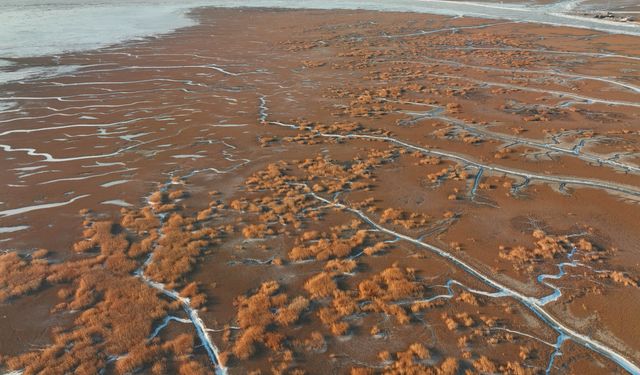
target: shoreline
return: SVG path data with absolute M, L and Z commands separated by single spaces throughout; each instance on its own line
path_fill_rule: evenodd
M 5 45 L 10 45 L 9 50 L 0 48 L 0 59 L 15 59 L 53 56 L 61 54 L 100 50 L 131 42 L 143 40 L 171 33 L 183 28 L 194 26 L 198 21 L 189 15 L 199 8 L 321 10 L 353 10 L 391 12 L 403 12 L 449 16 L 489 19 L 585 29 L 607 33 L 640 36 L 640 23 L 624 23 L 602 19 L 595 19 L 570 13 L 557 13 L 553 7 L 540 5 L 524 6 L 516 4 L 502 4 L 440 0 L 428 1 L 400 1 L 396 4 L 381 5 L 376 2 L 363 2 L 337 1 L 320 4 L 306 3 L 303 7 L 298 3 L 290 4 L 286 1 L 237 2 L 229 6 L 223 1 L 206 1 L 194 0 L 191 4 L 187 3 L 179 6 L 167 6 L 161 3 L 161 10 L 151 3 L 143 10 L 144 4 L 130 6 L 128 11 L 119 3 L 97 9 L 86 6 L 72 6 L 67 9 L 53 9 L 61 14 L 56 16 L 48 14 L 30 21 L 29 26 L 14 24 L 8 21 L 29 18 L 29 13 L 10 15 L 11 7 L 5 14 L 10 29 L 5 31 Z M 97 17 L 104 18 L 105 14 L 114 20 L 106 22 L 122 22 L 123 15 L 132 18 L 126 22 L 143 23 L 135 29 L 129 29 L 107 38 L 79 41 L 72 36 L 66 37 L 76 39 L 71 44 L 55 46 L 55 42 L 51 41 L 48 48 L 43 50 L 41 46 L 29 46 L 28 33 L 38 30 L 47 30 L 46 33 L 36 32 L 31 39 L 40 41 L 61 32 L 50 29 L 58 19 L 74 16 L 81 21 L 76 25 L 78 36 L 105 34 L 104 30 L 95 28 Z M 21 32 L 20 45 L 26 41 L 27 46 L 19 47 L 11 44 L 11 32 Z M 27 12 L 36 5 L 25 6 Z M 73 11 L 82 13 L 73 16 Z M 161 23 L 165 23 L 164 27 L 157 27 Z M 72 13 L 65 15 L 65 11 Z

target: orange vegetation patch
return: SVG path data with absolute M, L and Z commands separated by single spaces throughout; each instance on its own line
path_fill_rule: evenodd
M 598 262 L 611 252 L 611 250 L 597 247 L 584 237 L 589 233 L 576 238 L 564 235 L 554 235 L 548 234 L 538 228 L 531 233 L 534 239 L 534 248 L 528 248 L 521 245 L 510 247 L 500 246 L 500 250 L 499 254 L 500 258 L 510 261 L 515 269 L 533 272 L 535 266 L 543 261 L 547 261 L 566 256 L 570 252 L 575 249 L 576 251 L 575 257 L 579 257 L 587 262 Z
M 387 208 L 381 213 L 380 218 L 380 223 L 384 224 L 388 223 L 392 223 L 396 225 L 400 225 L 407 229 L 411 229 L 427 225 L 428 219 L 425 215 L 416 213 L 409 213 L 403 210 L 391 208 Z
M 169 218 L 163 227 L 159 238 L 151 259 L 151 262 L 146 269 L 145 273 L 154 280 L 166 283 L 175 283 L 192 270 L 196 257 L 200 255 L 202 250 L 211 244 L 219 235 L 219 231 L 210 227 L 196 228 L 195 221 L 191 218 L 185 218 L 177 213 L 173 213 Z
M 334 228 L 331 234 L 323 233 L 320 239 L 316 242 L 305 245 L 301 243 L 293 247 L 289 253 L 289 258 L 294 261 L 315 258 L 319 260 L 326 260 L 332 258 L 340 258 L 348 256 L 355 250 L 363 246 L 368 237 L 368 232 L 365 230 L 355 230 L 351 228 Z M 348 237 L 348 233 L 353 233 Z M 344 236 L 347 238 L 340 238 Z
M 58 294 L 59 301 L 53 312 L 65 311 L 76 314 L 72 327 L 54 328 L 52 336 L 53 344 L 44 349 L 2 359 L 9 369 L 31 374 L 46 372 L 59 373 L 94 374 L 112 365 L 116 373 L 129 373 L 152 363 L 151 373 L 178 372 L 182 374 L 206 374 L 211 372 L 189 358 L 193 350 L 192 335 L 184 335 L 161 345 L 157 339 L 149 341 L 154 323 L 179 307 L 166 301 L 158 291 L 143 283 L 133 272 L 141 266 L 140 255 L 155 251 L 146 271 L 152 279 L 174 283 L 191 270 L 194 257 L 219 234 L 212 228 L 196 229 L 192 219 L 185 219 L 175 212 L 163 225 L 153 212 L 162 206 L 146 207 L 139 210 L 123 210 L 120 225 L 110 221 L 93 221 L 89 215 L 85 221 L 84 238 L 72 246 L 80 256 L 59 264 L 51 264 L 45 259 L 46 251 L 38 251 L 29 259 L 14 253 L 1 254 L 0 262 L 0 301 L 40 288 L 45 283 L 63 285 Z M 197 307 L 206 303 L 206 297 L 198 291 L 197 284 L 191 283 L 181 290 L 181 295 L 190 299 L 192 306 Z M 157 199 L 167 206 L 171 199 L 185 198 L 186 193 L 157 194 Z
M 231 350 L 234 356 L 239 359 L 248 359 L 258 350 L 258 345 L 275 352 L 283 351 L 286 344 L 286 336 L 276 331 L 276 327 L 285 327 L 297 322 L 300 316 L 309 306 L 309 301 L 301 296 L 291 299 L 285 294 L 281 292 L 279 284 L 273 281 L 263 283 L 255 293 L 247 296 L 241 296 L 237 298 L 235 304 L 238 310 L 237 319 L 241 332 L 235 339 Z
M 72 328 L 54 330 L 53 344 L 42 351 L 35 351 L 7 359 L 6 364 L 13 370 L 22 369 L 25 374 L 39 373 L 45 369 L 54 373 L 63 373 L 94 374 L 106 366 L 110 356 L 128 353 L 133 347 L 146 340 L 151 331 L 153 321 L 165 315 L 168 308 L 168 304 L 159 298 L 156 291 L 141 283 L 138 279 L 131 274 L 137 263 L 126 255 L 129 243 L 111 222 L 97 222 L 90 227 L 92 248 L 96 248 L 100 252 L 89 258 L 48 266 L 46 280 L 51 283 L 71 284 L 60 291 L 59 296 L 63 301 L 56 306 L 55 310 L 79 311 Z M 31 263 L 35 270 L 40 270 L 42 265 Z
M 0 303 L 4 302 L 13 297 L 20 296 L 39 289 L 43 284 L 47 275 L 48 268 L 48 261 L 44 259 L 37 259 L 40 257 L 23 257 L 14 252 L 0 254 Z

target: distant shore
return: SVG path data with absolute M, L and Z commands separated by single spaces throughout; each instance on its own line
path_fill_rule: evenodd
M 436 0 L 432 1 L 416 0 L 373 1 L 339 0 L 297 2 L 289 0 L 230 1 L 226 0 L 187 0 L 179 3 L 161 0 L 112 1 L 108 5 L 90 0 L 61 1 L 57 6 L 55 1 L 41 6 L 38 1 L 10 2 L 0 5 L 0 59 L 42 56 L 96 49 L 126 41 L 169 32 L 176 29 L 193 25 L 197 22 L 188 15 L 191 9 L 198 7 L 248 7 L 330 9 L 358 9 L 384 11 L 403 11 L 453 16 L 505 19 L 520 22 L 529 22 L 590 29 L 605 32 L 633 35 L 640 35 L 640 25 L 633 23 L 624 23 L 609 19 L 597 19 L 591 16 L 582 16 L 569 10 L 563 1 L 537 6 L 519 4 Z

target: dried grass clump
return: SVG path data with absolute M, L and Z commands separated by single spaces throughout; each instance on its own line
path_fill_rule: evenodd
M 230 202 L 229 207 L 234 210 L 241 211 L 242 211 L 246 210 L 249 206 L 249 202 L 245 199 L 239 200 L 237 199 Z
M 464 302 L 474 306 L 479 306 L 479 303 L 477 298 L 472 294 L 466 291 L 462 291 L 456 299 L 458 301 Z
M 194 347 L 193 335 L 188 334 L 181 334 L 176 337 L 160 345 L 156 339 L 151 342 L 144 341 L 132 348 L 127 355 L 118 358 L 115 363 L 115 372 L 119 374 L 126 374 L 137 372 L 149 365 L 152 374 L 157 375 L 170 373 L 191 374 L 213 374 L 213 372 L 192 359 Z M 172 368 L 168 367 L 173 364 Z
M 434 165 L 438 165 L 442 162 L 440 158 L 438 157 L 433 156 L 429 156 L 423 153 L 419 152 L 414 152 L 416 153 L 412 153 L 412 156 L 419 158 L 419 161 L 415 164 L 421 166 Z
M 429 301 L 418 301 L 411 304 L 411 310 L 413 313 L 417 313 L 422 311 L 436 307 L 441 307 L 445 305 L 446 303 L 444 300 L 440 299 L 435 299 L 437 300 Z
M 465 312 L 461 312 L 463 313 L 457 313 L 456 316 L 457 321 L 463 326 L 466 327 L 471 327 L 475 325 L 476 323 L 474 319 L 467 313 Z
M 282 162 L 270 164 L 265 170 L 255 173 L 245 182 L 250 192 L 271 193 L 248 201 L 242 198 L 231 202 L 231 207 L 240 210 L 258 213 L 259 223 L 278 223 L 283 226 L 291 226 L 296 229 L 301 228 L 302 224 L 301 220 L 305 218 L 317 218 L 321 213 L 317 210 L 307 210 L 318 203 L 306 194 L 305 189 L 299 185 L 295 187 L 291 183 L 308 182 L 309 186 L 315 186 L 315 191 L 329 193 L 348 189 L 352 190 L 369 188 L 372 168 L 394 153 L 390 151 L 370 150 L 366 159 L 356 158 L 350 161 L 338 162 L 321 157 L 307 159 L 296 164 L 298 169 L 290 173 L 288 164 Z M 357 240 L 358 235 L 350 234 L 353 238 L 351 242 L 346 237 L 337 243 L 331 242 L 331 237 L 322 238 L 320 244 L 299 244 L 291 251 L 291 260 L 299 260 L 319 256 L 319 260 L 344 256 L 358 243 L 350 243 Z M 261 235 L 260 227 L 249 227 L 245 234 L 251 237 Z M 270 229 L 276 233 L 283 232 L 272 225 Z
M 120 224 L 124 227 L 138 234 L 143 235 L 159 227 L 160 223 L 159 219 L 155 215 L 151 207 L 145 207 L 139 210 L 130 210 L 125 212 L 121 218 Z
M 188 298 L 191 306 L 194 308 L 200 308 L 206 304 L 207 298 L 205 294 L 199 292 L 198 282 L 191 282 L 183 288 L 180 292 L 180 296 L 183 297 Z
M 625 286 L 639 287 L 640 285 L 638 278 L 634 278 L 622 272 L 618 271 L 603 271 L 605 272 L 598 273 L 598 277 L 602 279 L 607 279 L 611 280 L 615 283 Z
M 238 309 L 237 318 L 239 326 L 244 329 L 254 326 L 258 326 L 265 327 L 273 321 L 273 314 L 271 310 L 275 302 L 279 302 L 282 307 L 282 301 L 271 297 L 279 290 L 279 285 L 275 282 L 265 282 L 254 295 L 247 297 L 244 296 L 238 297 L 235 303 Z
M 290 259 L 296 261 L 314 258 L 321 260 L 325 260 L 333 258 L 342 258 L 348 256 L 355 250 L 363 246 L 369 237 L 369 233 L 365 230 L 358 230 L 354 234 L 352 230 L 346 230 L 334 228 L 331 234 L 323 233 L 321 239 L 314 243 L 305 244 L 303 235 L 302 241 L 298 240 L 298 244 L 291 249 L 288 255 Z M 344 239 L 343 236 L 351 236 Z
M 346 322 L 336 322 L 331 324 L 330 329 L 333 335 L 338 336 L 342 336 L 346 334 L 348 332 L 349 328 L 349 324 Z
M 407 350 L 403 352 L 396 352 L 396 364 L 402 367 L 408 368 L 412 366 L 416 362 L 430 358 L 430 354 L 429 350 L 419 343 L 411 344 Z
M 502 148 L 495 153 L 494 156 L 495 159 L 503 159 L 507 158 L 509 154 L 513 152 L 513 149 L 509 148 Z
M 199 230 L 193 226 L 193 220 L 175 214 L 166 221 L 158 237 L 159 221 L 150 207 L 139 210 L 123 210 L 120 222 L 85 220 L 86 229 L 83 234 L 86 238 L 76 245 L 76 249 L 85 253 L 81 259 L 74 259 L 58 264 L 49 264 L 43 259 L 21 259 L 15 254 L 3 254 L 0 258 L 0 289 L 3 297 L 20 292 L 11 287 L 17 282 L 26 290 L 40 287 L 44 283 L 68 283 L 57 295 L 62 300 L 53 311 L 78 311 L 71 328 L 58 328 L 53 331 L 51 347 L 6 359 L 6 364 L 13 370 L 23 370 L 26 375 L 44 372 L 55 373 L 95 374 L 107 366 L 110 357 L 123 355 L 114 365 L 115 373 L 130 373 L 149 365 L 152 373 L 182 372 L 187 373 L 208 373 L 204 368 L 188 358 L 193 350 L 192 335 L 182 336 L 162 346 L 148 341 L 154 322 L 164 317 L 173 307 L 153 289 L 132 274 L 141 264 L 140 255 L 148 253 L 156 245 L 158 250 L 145 273 L 164 281 L 172 281 L 189 270 L 192 259 L 218 233 L 210 228 Z M 190 298 L 193 305 L 198 306 L 205 302 L 204 295 L 198 293 L 197 285 L 191 284 L 182 289 L 182 294 Z M 158 202 L 168 200 L 163 194 L 159 194 Z M 36 257 L 45 256 L 41 251 Z M 173 362 L 166 360 L 173 357 Z
M 256 343 L 261 342 L 264 338 L 264 327 L 248 327 L 236 341 L 233 347 L 233 353 L 236 358 L 243 360 L 250 358 L 254 354 L 256 350 Z
M 431 359 L 430 350 L 420 343 L 415 343 L 410 345 L 406 351 L 402 351 L 392 354 L 387 351 L 380 352 L 378 357 L 384 365 L 383 374 L 388 375 L 414 374 L 437 375 L 454 375 L 458 373 L 459 367 L 457 360 L 449 358 L 445 359 L 439 366 L 435 367 L 427 364 Z M 363 369 L 364 373 L 378 373 L 368 369 Z
M 305 290 L 309 293 L 312 299 L 320 299 L 328 297 L 337 289 L 337 285 L 330 274 L 326 272 L 322 272 L 307 280 L 304 285 Z
M 161 354 L 162 350 L 160 346 L 153 344 L 148 345 L 143 342 L 130 349 L 126 356 L 124 356 L 115 362 L 115 372 L 119 374 L 125 374 L 134 372 L 136 370 L 141 368 L 147 364 L 150 364 L 157 356 Z
M 350 133 L 364 129 L 362 125 L 356 122 L 350 121 L 338 121 L 340 122 L 335 122 L 331 124 L 315 124 L 314 129 L 324 133 Z
M 403 218 L 404 214 L 405 213 L 401 210 L 392 208 L 388 208 L 383 211 L 383 212 L 380 217 L 380 222 L 383 223 L 387 223 L 390 221 L 397 220 Z
M 242 229 L 242 233 L 245 238 L 262 238 L 273 235 L 274 231 L 264 224 L 250 224 Z
M 263 223 L 269 223 L 270 229 L 261 228 L 272 234 L 281 231 L 275 229 L 275 223 L 285 226 L 291 226 L 296 229 L 302 227 L 301 218 L 306 217 L 313 217 L 318 215 L 318 211 L 310 211 L 306 209 L 316 203 L 304 193 L 301 188 L 294 188 L 288 183 L 298 181 L 299 178 L 285 175 L 286 167 L 283 165 L 273 164 L 265 171 L 257 172 L 245 182 L 249 190 L 263 193 L 267 190 L 270 194 L 255 198 L 251 201 L 239 200 L 231 202 L 232 208 L 249 211 L 258 214 L 258 222 Z M 246 232 L 250 236 L 255 236 L 250 232 Z M 248 230 L 259 229 L 259 227 L 253 228 Z M 256 236 L 261 231 L 256 231 Z
M 389 150 L 385 151 L 369 150 L 366 160 L 358 157 L 346 162 L 339 162 L 322 156 L 318 156 L 312 159 L 306 159 L 296 165 L 306 174 L 306 180 L 311 181 L 318 187 L 315 191 L 331 194 L 345 189 L 356 190 L 366 190 L 370 188 L 372 181 L 372 171 L 374 167 L 381 164 L 387 159 L 395 155 L 393 151 Z
M 379 242 L 375 244 L 376 245 L 366 247 L 363 251 L 366 255 L 372 256 L 374 255 L 382 252 L 389 248 L 389 244 L 388 244 L 384 242 Z
M 196 221 L 205 221 L 211 218 L 211 217 L 214 213 L 216 210 L 215 208 L 209 207 L 198 212 L 197 216 L 196 217 Z
M 112 270 L 119 272 L 131 272 L 137 267 L 136 263 L 126 256 L 130 243 L 125 232 L 122 227 L 110 221 L 103 221 L 99 222 L 94 222 L 84 233 L 93 235 L 88 239 L 77 242 L 74 246 L 74 250 L 78 252 L 85 252 L 91 250 L 99 250 L 100 254 L 106 257 L 105 265 Z
M 362 311 L 384 314 L 395 317 L 398 323 L 403 324 L 409 323 L 411 319 L 403 304 L 397 303 L 408 299 L 421 298 L 423 293 L 423 288 L 420 283 L 416 281 L 414 269 L 402 269 L 395 263 L 394 265 L 369 279 L 361 280 L 357 291 L 343 290 L 339 289 L 333 278 L 337 273 L 333 271 L 322 272 L 310 278 L 304 286 L 314 300 L 323 305 L 317 312 L 318 317 L 325 327 L 330 330 L 333 335 L 345 335 L 349 330 L 349 325 L 345 318 Z
M 376 298 L 385 301 L 397 301 L 402 299 L 419 297 L 423 294 L 424 289 L 420 283 L 416 281 L 414 270 L 409 268 L 402 269 L 397 264 L 393 264 L 392 267 L 385 269 L 381 273 L 361 282 L 358 286 L 360 295 L 360 299 L 369 299 Z
M 187 362 L 180 365 L 179 370 L 179 375 L 211 375 L 215 373 L 200 363 L 193 360 Z
M 468 144 L 477 144 L 483 142 L 483 139 L 479 137 L 471 135 L 470 133 L 464 132 L 458 132 L 457 136 L 460 139 L 465 143 Z
M 459 326 L 458 322 L 452 318 L 449 314 L 445 313 L 441 314 L 441 318 L 445 324 L 446 328 L 452 331 L 456 330 Z
M 428 219 L 425 215 L 416 213 L 408 213 L 402 210 L 398 209 L 390 208 L 386 208 L 382 213 L 379 220 L 381 224 L 392 223 L 395 225 L 400 225 L 407 229 L 411 229 L 426 225 L 428 223 Z
M 188 356 L 192 354 L 194 345 L 193 336 L 188 334 L 180 334 L 175 338 L 163 344 L 163 348 L 172 350 L 177 356 Z
M 437 184 L 445 180 L 463 181 L 467 179 L 468 175 L 463 169 L 458 166 L 451 166 L 441 169 L 439 172 L 431 173 L 426 176 L 428 180 L 432 183 Z
M 217 232 L 209 229 L 194 230 L 192 218 L 184 218 L 178 214 L 173 214 L 167 221 L 166 225 L 162 229 L 162 235 L 158 240 L 152 256 L 150 264 L 146 268 L 145 273 L 154 280 L 166 283 L 174 283 L 180 280 L 192 270 L 197 258 L 201 253 L 203 249 L 210 245 L 212 237 L 217 236 Z
M 332 259 L 327 262 L 324 267 L 324 270 L 330 273 L 335 274 L 349 274 L 353 272 L 357 267 L 357 262 L 352 259 Z
M 344 335 L 348 330 L 349 324 L 343 319 L 351 315 L 362 311 L 385 314 L 394 317 L 399 324 L 408 324 L 411 319 L 403 304 L 397 302 L 423 297 L 424 287 L 416 280 L 414 270 L 409 268 L 403 269 L 396 264 L 393 266 L 370 278 L 359 282 L 357 291 L 347 291 L 338 289 L 332 276 L 329 272 L 322 272 L 308 280 L 305 287 L 314 300 L 330 298 L 329 303 L 318 310 L 318 316 L 323 324 L 335 335 Z
M 380 104 L 383 102 L 374 101 L 372 96 L 368 92 L 358 97 L 357 100 L 351 102 L 341 113 L 353 117 L 372 117 L 377 118 L 385 114 L 391 110 L 391 106 L 388 104 Z
M 385 302 L 375 297 L 371 302 L 371 303 L 363 307 L 362 310 L 371 312 L 382 313 L 386 315 L 393 316 L 399 324 L 408 324 L 411 320 L 404 307 L 394 304 L 385 303 Z
M 173 201 L 185 198 L 188 194 L 183 190 L 175 190 L 168 193 L 168 199 Z
M 310 352 L 321 353 L 326 350 L 326 342 L 324 337 L 321 333 L 317 331 L 313 331 L 308 338 L 304 340 L 304 344 L 305 350 Z
M 129 257 L 133 258 L 137 258 L 143 255 L 150 253 L 153 249 L 155 244 L 160 236 L 157 231 L 154 231 L 145 237 L 144 237 L 138 242 L 132 243 L 127 253 Z
M 33 258 L 23 257 L 14 252 L 0 253 L 0 303 L 4 302 L 10 298 L 20 296 L 37 290 L 42 287 L 49 272 L 49 266 L 47 261 L 38 257 Z
M 167 192 L 162 191 L 157 191 L 153 193 L 152 193 L 148 199 L 148 200 L 151 204 L 158 205 L 167 203 L 169 201 Z
M 580 238 L 575 245 L 567 236 L 562 236 L 550 235 L 539 229 L 532 231 L 535 247 L 530 249 L 520 245 L 511 248 L 503 246 L 499 247 L 500 251 L 499 254 L 500 258 L 507 260 L 513 263 L 514 268 L 519 270 L 525 268 L 532 272 L 534 265 L 542 261 L 549 260 L 564 256 L 568 253 L 575 247 L 589 254 L 593 251 L 594 247 L 587 239 Z M 599 259 L 599 254 L 592 254 L 593 259 Z
M 276 352 L 282 351 L 286 336 L 274 331 L 276 326 L 288 326 L 297 322 L 300 316 L 309 306 L 309 300 L 301 296 L 296 297 L 290 300 L 286 294 L 280 292 L 280 285 L 273 280 L 262 284 L 254 294 L 247 296 L 241 296 L 237 298 L 235 304 L 238 310 L 237 317 L 238 324 L 242 330 L 232 346 L 232 354 L 239 359 L 247 359 L 253 356 L 259 345 Z
M 245 184 L 248 186 L 250 191 L 258 191 L 268 189 L 277 193 L 281 189 L 286 189 L 288 186 L 287 182 L 293 179 L 287 176 L 286 177 L 287 165 L 284 161 L 277 163 L 273 163 L 268 165 L 265 170 L 256 173 L 246 180 Z
M 302 312 L 307 309 L 309 305 L 309 301 L 304 297 L 298 296 L 288 305 L 278 310 L 276 315 L 275 320 L 279 325 L 283 326 L 287 326 L 297 322 Z
M 63 267 L 84 267 L 78 272 L 83 276 L 75 283 L 76 289 L 70 301 L 65 304 L 68 309 L 82 309 L 71 328 L 54 330 L 53 345 L 43 350 L 27 353 L 10 359 L 7 364 L 12 370 L 23 369 L 25 374 L 39 373 L 45 369 L 51 373 L 95 374 L 105 367 L 109 356 L 130 353 L 132 367 L 141 361 L 135 357 L 145 358 L 154 355 L 153 351 L 140 350 L 136 351 L 137 346 L 145 342 L 151 331 L 153 322 L 166 314 L 167 303 L 159 299 L 156 292 L 128 274 L 118 274 L 97 264 L 75 262 L 75 264 L 67 264 Z M 62 293 L 63 298 L 68 294 Z
M 333 335 L 339 336 L 344 334 L 348 331 L 349 327 L 348 323 L 341 321 L 341 317 L 336 310 L 330 307 L 324 307 L 319 309 L 317 315 L 322 323 L 331 331 Z
M 457 359 L 453 358 L 446 358 L 440 365 L 438 371 L 438 375 L 454 375 L 458 374 L 459 370 L 459 364 Z
M 355 292 L 338 290 L 335 290 L 333 293 L 332 306 L 339 317 L 345 317 L 353 314 L 359 311 L 360 309 L 356 299 L 357 295 Z
M 595 248 L 594 247 L 592 243 L 584 238 L 580 238 L 578 241 L 578 243 L 576 245 L 577 248 L 585 252 L 589 252 L 594 251 Z
M 45 249 L 38 249 L 31 254 L 31 258 L 34 259 L 42 259 L 48 256 L 49 254 L 49 250 Z
M 272 143 L 275 143 L 279 141 L 279 138 L 276 136 L 259 136 L 258 139 L 259 142 L 261 147 L 267 147 L 271 146 Z
M 448 103 L 446 106 L 447 113 L 454 114 L 460 113 L 462 107 L 461 106 L 459 103 Z

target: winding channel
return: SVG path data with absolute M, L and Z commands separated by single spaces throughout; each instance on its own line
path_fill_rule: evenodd
M 640 374 L 640 367 L 613 349 L 586 335 L 580 333 L 565 325 L 544 309 L 544 306 L 559 299 L 561 295 L 561 290 L 545 280 L 550 279 L 559 279 L 565 274 L 564 267 L 576 267 L 581 265 L 572 260 L 573 250 L 568 256 L 569 261 L 558 265 L 558 274 L 540 274 L 537 279 L 539 283 L 552 289 L 552 293 L 540 298 L 525 295 L 491 278 L 461 259 L 438 247 L 380 225 L 363 212 L 339 202 L 327 199 L 315 193 L 305 183 L 289 183 L 289 185 L 302 188 L 307 195 L 324 204 L 323 208 L 331 207 L 346 211 L 358 217 L 377 231 L 390 235 L 396 239 L 405 241 L 427 250 L 449 261 L 467 273 L 496 291 L 488 292 L 469 288 L 455 280 L 449 280 L 445 286 L 448 293 L 430 298 L 451 298 L 453 294 L 452 285 L 458 285 L 473 293 L 492 298 L 512 297 L 537 316 L 558 334 L 546 371 L 548 375 L 552 370 L 555 359 L 562 354 L 561 347 L 565 341 L 570 340 L 611 360 L 631 374 Z M 609 183 L 604 181 L 568 177 L 540 175 L 477 162 L 455 154 L 421 147 L 387 136 L 356 134 L 337 134 L 312 131 L 313 134 L 321 137 L 339 139 L 364 139 L 389 142 L 411 150 L 443 157 L 477 167 L 480 175 L 486 170 L 522 177 L 527 184 L 531 179 L 562 184 L 571 184 L 627 194 L 638 200 L 640 196 L 640 191 L 634 187 Z M 261 95 L 259 109 L 259 120 L 266 125 L 274 125 L 299 130 L 308 129 L 301 126 L 268 120 L 266 99 Z M 477 177 L 474 185 L 479 181 Z
M 490 171 L 523 178 L 526 184 L 533 180 L 560 184 L 561 186 L 572 185 L 604 190 L 614 193 L 621 193 L 626 195 L 635 200 L 640 200 L 640 189 L 628 185 L 616 184 L 594 179 L 585 179 L 566 176 L 555 176 L 538 174 L 479 162 L 463 156 L 448 152 L 418 146 L 392 137 L 361 134 L 341 134 L 314 132 L 312 133 L 321 137 L 339 139 L 363 139 L 393 143 L 407 149 L 438 156 L 472 166 L 484 171 Z M 297 125 L 284 123 L 276 121 L 269 121 L 265 123 L 300 130 L 305 129 Z
M 616 160 L 621 154 L 615 154 L 605 159 L 598 155 L 586 152 L 581 150 L 582 143 L 588 139 L 584 138 L 576 145 L 570 149 L 558 146 L 555 144 L 541 142 L 527 138 L 511 136 L 506 134 L 491 131 L 481 127 L 472 126 L 461 120 L 443 115 L 445 109 L 441 106 L 414 102 L 385 100 L 385 101 L 403 104 L 427 106 L 435 109 L 423 112 L 417 112 L 399 111 L 403 113 L 413 116 L 408 122 L 413 123 L 425 120 L 434 119 L 439 120 L 474 134 L 502 141 L 509 143 L 508 147 L 519 145 L 524 145 L 554 153 L 558 153 L 577 158 L 592 163 L 620 169 L 627 172 L 640 173 L 640 166 L 628 163 L 621 162 Z
M 176 290 L 169 289 L 162 283 L 154 281 L 144 273 L 145 268 L 153 261 L 154 251 L 152 251 L 144 262 L 133 274 L 140 279 L 147 285 L 157 290 L 172 300 L 179 302 L 183 310 L 188 315 L 188 320 L 193 326 L 208 356 L 215 368 L 216 375 L 227 375 L 227 368 L 220 362 L 220 351 L 214 343 L 209 335 L 209 331 L 204 322 L 200 317 L 197 309 L 192 308 L 190 299 L 186 297 L 182 297 Z M 183 320 L 168 315 L 161 324 L 156 328 L 152 334 L 152 338 L 158 335 L 161 330 L 167 325 L 170 320 L 174 320 L 183 322 Z M 164 214 L 157 214 L 154 209 L 153 211 L 157 219 L 163 224 L 167 216 Z M 173 182 L 169 181 L 162 186 L 164 191 Z M 161 239 L 162 224 L 156 229 Z M 157 241 L 154 244 L 154 249 L 158 246 Z
M 509 297 L 516 300 L 536 315 L 559 334 L 546 372 L 549 373 L 553 364 L 553 360 L 560 354 L 560 347 L 565 340 L 570 340 L 611 360 L 631 374 L 640 374 L 640 368 L 635 364 L 614 350 L 601 343 L 566 326 L 542 307 L 549 301 L 544 298 L 537 298 L 524 295 L 490 278 L 469 264 L 440 248 L 433 245 L 392 230 L 377 223 L 361 211 L 338 202 L 331 201 L 316 194 L 305 184 L 292 183 L 291 185 L 302 187 L 307 195 L 331 207 L 346 211 L 357 216 L 372 227 L 381 232 L 423 248 L 449 261 L 467 273 L 498 292 L 485 292 L 466 288 L 471 292 L 493 298 Z M 457 282 L 451 281 L 448 285 L 450 291 L 451 284 Z

